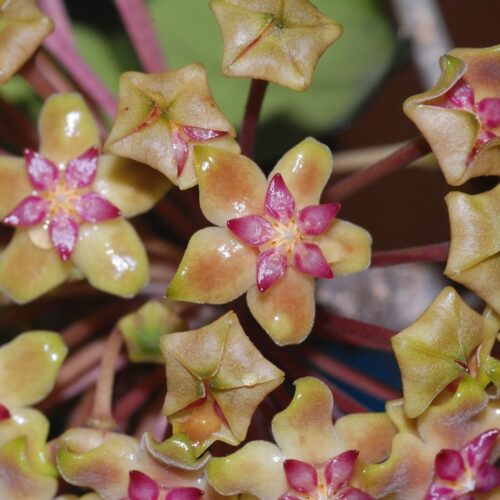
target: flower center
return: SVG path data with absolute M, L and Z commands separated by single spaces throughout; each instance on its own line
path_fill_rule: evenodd
M 296 243 L 303 240 L 304 236 L 299 232 L 297 222 L 295 217 L 292 217 L 287 224 L 274 220 L 268 220 L 275 231 L 275 235 L 267 242 L 260 246 L 261 251 L 266 249 L 280 247 L 282 251 L 286 253 L 288 257 L 291 257 Z
M 63 178 L 60 178 L 52 189 L 44 192 L 37 193 L 40 197 L 44 199 L 49 203 L 49 207 L 47 215 L 47 219 L 52 218 L 59 213 L 63 212 L 75 218 L 79 218 L 75 208 L 75 203 L 82 195 L 81 189 L 68 187 Z

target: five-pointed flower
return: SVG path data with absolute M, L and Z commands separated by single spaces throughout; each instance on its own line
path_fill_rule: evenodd
M 321 193 L 332 172 L 332 158 L 330 149 L 309 137 L 284 155 L 270 175 L 268 183 L 257 165 L 244 156 L 205 146 L 198 146 L 195 151 L 195 164 L 199 181 L 200 205 L 205 217 L 217 226 L 200 230 L 191 238 L 182 261 L 167 291 L 169 297 L 180 300 L 218 304 L 229 302 L 248 290 L 247 302 L 254 317 L 278 344 L 298 343 L 308 335 L 312 327 L 315 312 L 314 291 L 314 277 L 332 278 L 334 274 L 346 274 L 363 270 L 370 264 L 371 236 L 362 228 L 334 218 L 339 209 L 339 204 L 318 204 Z
M 220 26 L 224 43 L 224 50 L 222 66 L 223 73 L 227 76 L 242 76 L 271 81 L 301 92 L 309 87 L 314 69 L 320 57 L 327 48 L 338 39 L 342 32 L 341 25 L 321 14 L 308 0 L 255 0 L 251 2 L 244 0 L 211 0 L 211 7 Z
M 163 176 L 148 167 L 112 156 L 98 156 L 99 139 L 96 125 L 82 98 L 76 94 L 61 94 L 49 97 L 42 110 L 39 123 L 41 139 L 40 152 L 26 151 L 24 160 L 11 157 L 0 157 L 0 216 L 4 223 L 16 227 L 14 237 L 0 257 L 0 288 L 16 302 L 22 303 L 32 300 L 61 283 L 67 278 L 74 266 L 96 287 L 108 292 L 123 296 L 133 296 L 148 280 L 148 262 L 143 246 L 132 226 L 120 216 L 132 216 L 149 209 L 168 190 L 169 184 Z
M 427 92 L 408 98 L 404 105 L 404 110 L 407 115 L 419 128 L 431 146 L 448 183 L 452 185 L 459 185 L 476 176 L 500 174 L 500 81 L 498 75 L 500 68 L 500 46 L 481 49 L 455 49 L 441 59 L 442 75 L 437 84 Z
M 500 429 L 492 429 L 482 433 L 464 446 L 459 451 L 452 449 L 443 449 L 435 457 L 435 472 L 436 476 L 426 495 L 424 500 L 453 500 L 457 499 L 468 500 L 474 500 L 473 492 L 486 493 L 500 487 L 500 469 L 487 462 L 500 432 Z
M 120 76 L 120 103 L 117 117 L 105 146 L 105 150 L 121 156 L 140 161 L 162 172 L 170 181 L 181 189 L 186 189 L 196 184 L 197 180 L 193 165 L 192 151 L 195 144 L 209 143 L 214 146 L 237 152 L 239 147 L 235 140 L 235 130 L 225 118 L 217 107 L 211 96 L 204 67 L 200 64 L 192 64 L 181 69 L 157 74 L 144 74 L 136 72 L 127 72 Z
M 350 415 L 339 419 L 334 426 L 332 422 L 333 401 L 330 390 L 317 379 L 306 377 L 296 381 L 296 390 L 293 400 L 286 409 L 275 415 L 272 421 L 272 433 L 277 445 L 264 441 L 252 441 L 236 452 L 225 457 L 211 459 L 207 466 L 209 482 L 220 494 L 229 495 L 248 493 L 262 500 L 333 499 L 352 499 L 367 500 L 371 497 L 356 487 L 357 481 L 356 461 L 358 457 L 364 461 L 379 461 L 388 452 L 395 429 L 385 413 Z M 363 448 L 359 453 L 352 447 L 363 441 Z
M 53 29 L 53 22 L 37 8 L 35 0 L 10 0 L 0 2 L 0 84 L 5 82 L 17 71 L 22 67 L 38 48 Z

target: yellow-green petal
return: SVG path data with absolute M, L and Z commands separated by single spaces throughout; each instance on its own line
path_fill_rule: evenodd
M 99 146 L 100 142 L 97 127 L 90 111 L 81 95 L 74 93 L 69 94 L 54 94 L 46 100 L 40 114 L 38 126 L 40 137 L 40 153 L 50 160 L 56 163 L 65 163 L 83 153 L 92 146 Z
M 6 156 L 0 156 L 0 219 L 2 219 L 13 209 L 14 209 L 21 200 L 31 194 L 33 189 L 29 181 L 26 170 L 25 164 L 23 159 Z
M 242 155 L 209 146 L 196 146 L 194 150 L 194 162 L 198 179 L 201 209 L 206 218 L 215 225 L 224 226 L 229 219 L 241 217 L 253 214 L 262 214 L 264 210 L 264 204 L 267 188 L 267 183 L 264 175 L 259 167 L 250 159 Z
M 71 264 L 62 262 L 54 248 L 44 249 L 34 245 L 29 235 L 29 229 L 16 229 L 13 238 L 0 256 L 0 289 L 15 302 L 21 304 L 32 301 L 65 281 L 71 271 Z
M 222 304 L 233 300 L 244 293 L 256 281 L 256 250 L 244 244 L 227 229 L 211 227 L 200 230 L 192 236 L 178 269 L 167 290 L 167 296 L 172 299 L 199 303 Z
M 438 295 L 430 306 L 415 323 L 401 332 L 391 340 L 402 375 L 403 388 L 406 414 L 411 418 L 420 415 L 440 392 L 450 383 L 463 374 L 470 355 L 480 345 L 483 340 L 494 334 L 494 325 L 488 322 L 465 303 L 453 288 L 447 287 Z
M 80 236 L 72 257 L 74 264 L 86 277 L 93 286 L 106 292 L 123 297 L 131 297 L 135 295 L 147 284 L 149 277 L 149 266 L 146 253 L 141 241 L 131 224 L 120 218 L 94 225 L 84 225 L 80 227 Z
M 128 218 L 150 210 L 166 193 L 173 186 L 163 175 L 146 165 L 127 159 L 112 155 L 100 155 L 96 179 L 93 188 L 121 210 L 123 216 Z
M 247 293 L 247 303 L 253 315 L 260 325 L 270 336 L 276 344 L 281 345 L 297 344 L 303 341 L 309 334 L 313 325 L 315 313 L 314 278 L 301 273 L 293 268 L 289 267 L 284 276 L 263 293 L 259 292 L 256 286 L 252 286 Z
M 286 409 L 274 416 L 272 423 L 272 430 L 275 441 L 287 458 L 292 458 L 316 465 L 322 464 L 342 451 L 342 444 L 334 429 L 332 420 L 333 400 L 332 394 L 326 385 L 319 380 L 311 377 L 307 377 L 296 380 L 295 385 L 295 392 L 293 400 Z
M 311 205 L 318 204 L 323 190 L 330 177 L 332 171 L 333 163 L 332 153 L 328 147 L 311 137 L 302 141 L 287 152 L 279 161 L 269 176 L 269 180 L 278 173 L 282 175 L 287 187 L 292 194 L 295 200 L 298 209 Z
M 364 229 L 352 223 L 338 219 L 334 219 L 328 229 L 314 240 L 319 246 L 325 258 L 335 275 L 344 275 L 363 271 L 369 267 L 371 260 L 371 249 L 372 239 L 370 234 Z
M 52 389 L 61 365 L 67 353 L 67 349 L 59 335 L 55 333 L 46 331 L 35 331 L 22 334 L 0 348 L 0 403 L 10 409 L 18 408 L 34 404 L 44 398 Z

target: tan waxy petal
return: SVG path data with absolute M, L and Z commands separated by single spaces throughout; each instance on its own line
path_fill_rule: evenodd
M 211 459 L 207 466 L 208 480 L 215 490 L 224 495 L 235 495 L 241 493 L 249 493 L 262 500 L 274 500 L 287 491 L 288 487 L 283 467 L 284 456 L 276 445 L 263 441 L 254 441 L 247 444 L 235 453 L 225 457 Z
M 446 275 L 470 288 L 497 310 L 500 310 L 500 226 L 498 215 L 500 208 L 500 186 L 478 195 L 469 195 L 457 192 L 453 192 L 447 195 L 446 200 L 448 207 L 450 219 L 451 237 L 450 253 L 445 271 Z
M 405 409 L 406 414 L 412 418 L 421 414 L 441 390 L 464 373 L 466 364 L 470 356 L 483 340 L 493 334 L 494 326 L 464 303 L 454 288 L 447 287 L 440 293 L 429 307 L 415 323 L 394 337 L 392 343 L 402 375 Z
M 332 421 L 333 399 L 330 391 L 326 385 L 317 379 L 310 377 L 306 377 L 296 380 L 295 396 L 289 406 L 283 411 L 275 415 L 272 422 L 272 430 L 275 441 L 287 458 L 294 458 L 312 464 L 320 465 L 343 451 L 341 442 L 335 432 Z
M 12 500 L 49 500 L 53 498 L 57 490 L 57 481 L 54 477 L 41 474 L 36 471 L 30 462 L 27 450 L 27 439 L 24 435 L 12 440 L 0 448 L 0 469 L 2 472 L 0 476 L 0 498 Z
M 269 176 L 269 180 L 276 174 L 281 174 L 287 187 L 295 199 L 296 205 L 299 209 L 311 205 L 318 204 L 323 190 L 331 175 L 333 162 L 331 150 L 326 146 L 313 138 L 307 138 L 291 149 L 281 158 Z
M 367 413 L 365 414 L 353 414 L 344 416 L 338 419 L 335 424 L 335 430 L 337 435 L 342 443 L 344 449 L 353 449 L 359 451 L 358 460 L 368 463 L 377 463 L 383 460 L 389 456 L 391 447 L 392 440 L 397 430 L 388 415 L 384 413 Z
M 172 135 L 179 127 L 188 126 L 223 132 L 227 134 L 210 140 L 211 145 L 238 152 L 240 148 L 234 140 L 235 131 L 219 110 L 213 100 L 209 89 L 205 71 L 201 64 L 193 64 L 178 70 L 148 75 L 135 72 L 124 73 L 120 79 L 120 103 L 117 118 L 105 146 L 107 151 L 145 163 L 158 170 L 168 177 L 172 183 L 183 189 L 196 185 L 192 154 L 193 144 L 201 142 L 196 140 L 187 140 L 187 155 L 181 174 L 179 174 Z
M 146 452 L 135 438 L 120 434 L 91 429 L 80 429 L 76 428 L 68 431 L 61 436 L 57 456 L 57 466 L 63 478 L 71 484 L 92 489 L 104 499 L 111 500 L 128 497 L 129 470 L 138 470 L 144 473 L 162 485 L 175 486 L 194 486 L 197 477 L 196 473 L 175 471 L 158 463 Z
M 67 353 L 67 349 L 60 336 L 53 332 L 41 331 L 36 331 L 22 334 L 0 348 L 0 403 L 10 409 L 31 405 L 41 400 L 51 391 L 60 367 Z
M 245 76 L 274 82 L 299 91 L 305 90 L 310 84 L 313 72 L 319 58 L 328 47 L 341 35 L 342 29 L 336 22 L 324 16 L 311 4 L 306 0 L 296 0 L 285 2 L 281 0 L 255 0 L 251 2 L 240 0 L 212 0 L 211 7 L 221 28 L 224 44 L 224 51 L 222 67 L 225 76 Z
M 26 171 L 24 160 L 17 158 L 5 156 L 0 156 L 0 219 L 3 219 L 10 211 L 16 207 L 21 200 L 31 194 L 33 189 L 29 181 Z
M 264 204 L 267 188 L 267 183 L 264 175 L 259 167 L 247 157 L 220 149 L 207 146 L 196 146 L 194 154 L 194 161 L 199 184 L 200 200 L 200 206 L 206 218 L 215 225 L 224 226 L 229 219 L 255 214 L 262 214 L 264 210 Z
M 228 229 L 211 227 L 200 230 L 192 236 L 178 269 L 167 290 L 167 296 L 173 299 L 199 303 L 220 304 L 230 302 L 245 292 L 256 281 L 256 250 L 241 243 Z
M 40 148 L 40 153 L 48 159 L 56 163 L 64 163 L 79 156 L 93 146 L 99 146 L 100 142 L 95 122 L 83 98 L 78 94 L 55 94 L 46 100 L 39 117 L 39 131 L 41 139 Z
M 93 189 L 102 195 L 121 210 L 123 216 L 128 218 L 147 211 L 153 207 L 165 194 L 171 188 L 171 183 L 161 174 L 145 165 L 112 155 L 104 155 L 99 157 L 99 164 Z
M 335 275 L 343 275 L 363 271 L 369 267 L 371 260 L 371 249 L 372 239 L 370 234 L 364 229 L 352 223 L 338 219 L 334 219 L 328 229 L 314 240 L 319 246 L 325 258 Z
M 433 476 L 435 451 L 429 447 L 425 447 L 419 438 L 411 434 L 404 432 L 395 435 L 392 445 L 391 456 L 385 461 L 379 464 L 372 464 L 364 466 L 360 486 L 362 490 L 376 498 L 393 498 L 398 500 L 423 498 Z
M 25 448 L 26 458 L 34 472 L 46 476 L 57 477 L 57 472 L 54 466 L 51 462 L 46 449 L 46 443 L 49 432 L 49 422 L 45 416 L 37 410 L 30 408 L 22 408 L 10 412 L 10 418 L 0 421 L 0 448 L 14 439 L 21 437 L 25 437 Z
M 133 362 L 153 362 L 163 364 L 164 360 L 160 350 L 159 340 L 162 335 L 181 330 L 185 328 L 185 323 L 178 315 L 174 313 L 166 303 L 158 301 L 149 301 L 138 310 L 122 318 L 118 323 L 118 327 L 124 337 L 129 357 Z
M 53 22 L 38 9 L 34 0 L 9 0 L 1 2 L 0 7 L 0 84 L 5 83 L 13 74 L 19 70 L 34 53 L 53 29 Z
M 149 268 L 146 254 L 141 241 L 132 226 L 125 220 L 119 218 L 94 225 L 87 225 L 81 226 L 79 239 L 72 257 L 74 263 L 84 274 L 93 286 L 109 293 L 124 297 L 131 297 L 138 293 L 146 284 L 148 280 Z
M 253 315 L 262 327 L 271 337 L 276 344 L 281 345 L 296 344 L 302 342 L 308 335 L 312 329 L 315 313 L 314 279 L 292 268 L 288 268 L 284 276 L 273 284 L 269 289 L 262 293 L 258 291 L 256 285 L 250 288 L 247 295 L 247 303 Z
M 71 268 L 71 264 L 62 262 L 57 253 L 54 249 L 42 249 L 32 243 L 27 229 L 16 229 L 12 240 L 0 256 L 0 289 L 17 303 L 22 304 L 37 298 L 66 280 Z

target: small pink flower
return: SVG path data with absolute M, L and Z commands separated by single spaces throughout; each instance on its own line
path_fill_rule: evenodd
M 119 209 L 91 188 L 96 175 L 98 160 L 98 151 L 97 147 L 91 147 L 81 155 L 66 163 L 63 169 L 59 167 L 39 153 L 31 150 L 25 150 L 25 158 L 28 177 L 33 189 L 32 194 L 26 197 L 9 213 L 4 217 L 3 222 L 8 225 L 15 226 L 36 226 L 41 224 L 47 230 L 52 243 L 63 262 L 68 260 L 77 244 L 80 224 L 87 222 L 92 223 L 99 222 L 119 217 L 121 213 Z
M 500 486 L 500 470 L 487 462 L 499 433 L 500 429 L 491 429 L 483 433 L 468 443 L 458 451 L 450 449 L 444 449 L 437 454 L 435 461 L 435 470 L 436 476 L 426 495 L 424 500 L 449 500 L 473 498 L 472 492 L 484 493 L 489 492 Z
M 264 205 L 266 216 L 251 215 L 229 220 L 226 225 L 237 237 L 249 245 L 259 247 L 259 256 L 257 260 L 256 275 L 257 286 L 260 292 L 267 290 L 271 285 L 285 274 L 287 267 L 291 265 L 301 272 L 316 277 L 333 279 L 334 275 L 319 246 L 311 241 L 326 230 L 340 209 L 340 204 L 334 203 L 308 206 L 296 212 L 294 198 L 288 189 L 281 174 L 276 174 L 272 178 L 267 191 Z

